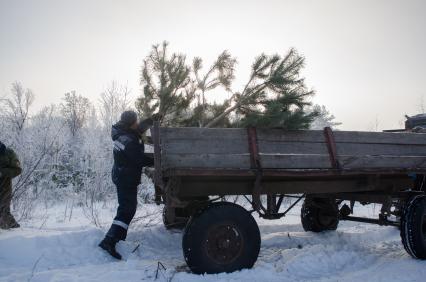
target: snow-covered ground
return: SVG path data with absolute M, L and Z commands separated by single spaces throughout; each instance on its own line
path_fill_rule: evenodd
M 143 218 L 132 225 L 127 241 L 119 244 L 118 248 L 124 257 L 124 261 L 116 261 L 97 247 L 97 243 L 101 240 L 114 212 L 114 207 L 103 207 L 97 216 L 103 228 L 95 227 L 87 218 L 87 213 L 80 208 L 75 208 L 72 212 L 64 206 L 58 206 L 44 210 L 27 222 L 23 222 L 23 228 L 11 231 L 0 231 L 0 281 L 140 281 L 144 280 L 157 281 L 313 281 L 426 281 L 426 261 L 413 260 L 404 250 L 400 242 L 399 232 L 396 228 L 346 222 L 341 222 L 337 231 L 320 234 L 308 233 L 303 232 L 299 218 L 299 208 L 294 209 L 288 217 L 274 221 L 268 221 L 257 218 L 262 234 L 262 246 L 259 258 L 253 269 L 227 274 L 198 276 L 188 273 L 181 251 L 181 233 L 166 231 L 160 221 L 160 207 L 147 205 L 139 211 L 137 217 Z M 378 210 L 378 207 L 361 207 L 363 215 L 371 215 Z M 156 278 L 159 261 L 166 270 L 160 267 Z

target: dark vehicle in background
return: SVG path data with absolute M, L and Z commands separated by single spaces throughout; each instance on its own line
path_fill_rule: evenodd
M 426 115 L 424 112 L 423 114 L 419 114 L 412 116 L 405 115 L 406 120 L 405 123 L 405 128 L 403 129 L 398 129 L 384 130 L 384 132 L 402 132 L 406 131 L 417 132 L 426 132 Z

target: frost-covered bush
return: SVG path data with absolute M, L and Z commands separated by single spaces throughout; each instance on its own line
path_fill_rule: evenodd
M 87 105 L 90 109 L 89 113 L 85 113 L 84 122 L 81 128 L 71 130 L 69 116 L 63 116 L 63 105 L 54 105 L 44 108 L 35 114 L 30 112 L 33 99 L 23 99 L 26 93 L 33 93 L 29 90 L 25 91 L 19 83 L 15 83 L 10 94 L 5 97 L 0 97 L 0 140 L 15 150 L 21 162 L 23 173 L 14 180 L 13 204 L 14 212 L 21 218 L 29 217 L 35 207 L 42 204 L 48 206 L 59 203 L 64 203 L 72 209 L 73 205 L 83 207 L 96 224 L 96 208 L 109 201 L 116 202 L 116 190 L 111 180 L 111 171 L 113 162 L 112 149 L 112 141 L 110 135 L 110 125 L 112 121 L 105 122 L 105 113 L 114 112 L 117 119 L 117 112 L 128 106 L 128 91 L 126 90 L 126 97 L 123 101 L 124 105 L 117 103 L 118 99 L 113 99 L 115 103 L 111 106 L 105 98 L 100 105 L 101 109 L 97 109 L 92 105 Z M 139 203 L 152 202 L 153 194 L 152 183 L 144 176 L 142 187 L 151 187 L 147 189 L 140 189 L 139 196 Z M 114 83 L 114 89 L 108 95 L 122 95 Z M 15 95 L 22 95 L 21 99 Z M 102 111 L 103 115 L 97 113 Z

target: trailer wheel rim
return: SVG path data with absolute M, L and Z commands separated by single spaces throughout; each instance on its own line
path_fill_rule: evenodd
M 244 245 L 244 240 L 239 229 L 235 225 L 231 224 L 221 224 L 210 227 L 207 232 L 206 246 L 207 256 L 213 261 L 217 264 L 224 265 L 229 264 L 235 261 L 241 255 Z

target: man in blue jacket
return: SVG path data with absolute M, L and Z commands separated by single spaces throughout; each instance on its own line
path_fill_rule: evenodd
M 118 202 L 119 204 L 117 213 L 110 228 L 105 237 L 99 245 L 103 249 L 116 259 L 121 259 L 121 255 L 116 250 L 116 242 L 126 239 L 128 227 L 135 214 L 137 206 L 137 187 L 140 183 L 142 168 L 146 166 L 153 166 L 153 159 L 144 154 L 144 144 L 141 138 L 141 131 L 138 122 L 137 114 L 132 111 L 126 111 L 122 113 L 120 121 L 116 124 L 112 126 L 111 136 L 114 143 L 113 153 L 114 157 L 114 163 L 112 171 L 112 179 L 117 188 Z M 152 125 L 152 120 L 149 119 L 142 122 L 146 125 L 148 123 Z

